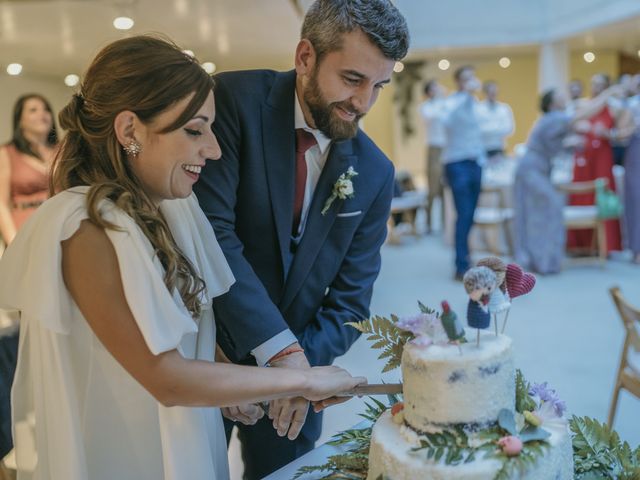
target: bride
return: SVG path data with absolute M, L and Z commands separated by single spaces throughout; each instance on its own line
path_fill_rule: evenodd
M 302 370 L 258 368 L 216 362 L 215 327 L 210 299 L 228 291 L 234 280 L 209 224 L 190 191 L 204 163 L 220 158 L 220 149 L 211 128 L 215 115 L 212 80 L 193 59 L 169 42 L 145 35 L 118 40 L 102 50 L 88 69 L 80 93 L 76 94 L 60 114 L 61 125 L 68 133 L 53 167 L 52 188 L 59 193 L 43 204 L 18 234 L 0 262 L 0 306 L 21 311 L 20 350 L 12 395 L 14 430 L 34 423 L 37 460 L 31 462 L 19 435 L 15 440 L 20 479 L 91 480 L 113 479 L 220 480 L 229 477 L 223 428 L 218 407 L 248 404 L 282 397 L 301 396 L 313 401 L 326 400 L 365 381 L 333 366 Z

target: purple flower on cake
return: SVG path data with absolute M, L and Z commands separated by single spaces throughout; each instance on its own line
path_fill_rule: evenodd
M 540 406 L 547 404 L 553 407 L 553 410 L 557 417 L 562 417 L 566 408 L 565 402 L 561 400 L 554 389 L 549 388 L 547 382 L 540 384 L 533 384 L 530 389 L 529 393 Z
M 434 343 L 447 343 L 447 338 L 446 333 L 443 328 L 440 321 L 435 313 L 429 314 L 422 313 L 416 315 L 403 317 L 398 320 L 396 326 L 401 329 L 412 333 L 416 337 L 410 342 L 417 345 L 426 347 Z

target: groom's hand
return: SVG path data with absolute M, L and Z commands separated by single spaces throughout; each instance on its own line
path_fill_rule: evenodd
M 294 440 L 299 434 L 304 424 L 309 406 L 309 402 L 305 399 L 300 397 L 273 400 L 270 403 L 269 414 L 269 418 L 273 420 L 273 425 L 279 436 L 287 436 L 290 440 Z M 296 352 L 280 358 L 278 360 L 271 362 L 271 367 L 282 368 L 290 368 L 303 369 L 310 368 L 310 364 L 303 352 Z
M 258 420 L 264 416 L 264 410 L 257 405 L 253 404 L 243 404 L 241 405 L 221 408 L 221 412 L 224 417 L 235 422 L 240 422 L 246 425 L 254 425 Z

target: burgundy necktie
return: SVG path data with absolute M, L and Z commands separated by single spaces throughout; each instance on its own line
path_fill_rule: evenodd
M 296 131 L 296 150 L 295 181 L 295 190 L 293 214 L 292 236 L 297 236 L 302 213 L 305 191 L 307 175 L 307 166 L 305 158 L 305 154 L 307 150 L 316 144 L 315 136 L 299 127 Z

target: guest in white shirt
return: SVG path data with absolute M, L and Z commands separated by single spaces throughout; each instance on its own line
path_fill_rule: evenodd
M 434 78 L 425 84 L 423 91 L 426 99 L 420 106 L 420 113 L 424 120 L 426 129 L 427 163 L 427 174 L 428 188 L 426 212 L 427 214 L 427 230 L 430 234 L 432 226 L 432 206 L 435 198 L 440 198 L 442 204 L 442 195 L 443 191 L 442 182 L 442 151 L 446 144 L 446 134 L 442 118 L 444 114 L 445 100 L 445 90 Z
M 447 182 L 452 191 L 457 215 L 455 230 L 456 271 L 455 278 L 461 281 L 465 271 L 470 267 L 468 240 L 481 187 L 481 165 L 484 161 L 485 153 L 482 138 L 478 110 L 478 102 L 474 95 L 481 85 L 475 74 L 475 68 L 467 65 L 457 69 L 454 76 L 458 91 L 446 99 L 443 121 L 445 127 L 447 144 L 443 154 L 443 161 Z
M 486 154 L 489 159 L 495 157 L 504 155 L 505 149 L 505 140 L 514 133 L 514 122 L 512 110 L 508 104 L 497 101 L 498 91 L 498 87 L 496 81 L 486 81 L 483 86 L 483 91 L 486 99 L 478 104 L 478 112 L 480 116 L 480 124 L 483 142 Z

